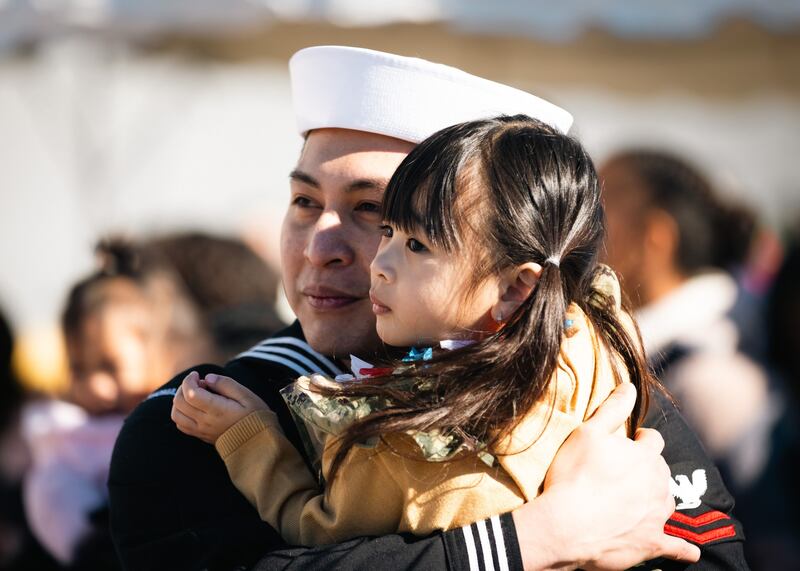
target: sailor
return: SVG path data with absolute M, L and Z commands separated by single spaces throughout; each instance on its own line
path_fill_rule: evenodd
M 668 524 L 673 536 L 664 533 L 664 522 L 674 508 L 660 453 L 662 439 L 653 431 L 643 431 L 636 441 L 610 435 L 629 415 L 625 395 L 615 395 L 576 436 L 567 441 L 554 462 L 542 497 L 509 514 L 424 538 L 396 535 L 352 540 L 342 544 L 310 549 L 288 547 L 231 484 L 224 466 L 213 447 L 178 431 L 170 417 L 173 396 L 187 372 L 183 372 L 150 396 L 129 417 L 116 444 L 109 480 L 112 532 L 119 555 L 127 569 L 216 569 L 249 568 L 259 559 L 256 569 L 296 568 L 344 568 L 533 569 L 562 565 L 591 568 L 623 568 L 660 555 L 694 561 L 698 549 L 675 535 L 699 544 L 710 568 L 744 569 L 741 528 L 731 515 L 733 503 L 713 465 L 672 406 L 663 400 L 655 402 L 648 423 L 663 434 L 664 455 L 675 477 L 703 471 L 707 487 L 690 510 L 675 513 Z M 301 448 L 297 430 L 277 390 L 301 375 L 318 372 L 334 377 L 346 370 L 347 354 L 367 355 L 380 349 L 369 299 L 369 266 L 380 239 L 377 229 L 382 193 L 391 174 L 414 145 L 441 128 L 464 121 L 503 114 L 525 113 L 566 131 L 573 120 L 567 111 L 530 94 L 432 62 L 362 49 L 330 46 L 302 49 L 290 61 L 294 108 L 304 146 L 291 178 L 291 198 L 281 234 L 282 272 L 287 298 L 298 319 L 291 326 L 221 366 L 206 365 L 193 368 L 202 377 L 211 372 L 233 377 L 256 393 L 275 411 L 288 438 Z M 597 429 L 617 417 L 608 430 Z M 574 518 L 578 510 L 589 517 Z

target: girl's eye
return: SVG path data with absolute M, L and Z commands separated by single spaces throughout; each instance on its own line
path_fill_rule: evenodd
M 416 253 L 421 252 L 427 251 L 428 249 L 426 246 L 414 238 L 410 238 L 407 243 L 407 246 L 409 250 Z
M 391 226 L 387 225 L 379 225 L 379 230 L 382 236 L 387 238 L 391 238 L 393 235 L 393 230 Z

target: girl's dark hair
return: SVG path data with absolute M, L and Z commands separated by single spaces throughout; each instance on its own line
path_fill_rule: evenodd
M 415 148 L 398 168 L 388 184 L 382 214 L 387 223 L 406 231 L 423 232 L 434 246 L 449 252 L 466 250 L 469 243 L 480 242 L 481 259 L 472 284 L 510 267 L 534 261 L 543 267 L 536 289 L 497 332 L 468 347 L 440 354 L 411 371 L 364 383 L 346 383 L 338 394 L 387 396 L 392 405 L 353 424 L 343 435 L 331 469 L 332 479 L 351 445 L 384 434 L 436 428 L 462 437 L 465 442 L 484 442 L 490 451 L 545 394 L 556 367 L 563 338 L 565 317 L 569 304 L 577 304 L 585 313 L 610 355 L 616 378 L 621 381 L 620 364 L 638 390 L 629 430 L 637 428 L 646 409 L 651 380 L 638 339 L 632 339 L 615 308 L 614 301 L 591 287 L 599 266 L 596 258 L 604 236 L 604 218 L 596 172 L 590 157 L 577 141 L 538 121 L 522 115 L 463 123 L 438 132 Z M 424 383 L 430 390 L 403 389 L 409 381 Z M 560 264 L 545 261 L 556 256 Z M 473 188 L 480 189 L 474 202 Z
M 723 202 L 717 195 L 708 179 L 696 168 L 684 160 L 667 152 L 654 150 L 631 150 L 619 153 L 609 161 L 630 168 L 641 182 L 647 206 L 664 210 L 673 218 L 677 226 L 678 242 L 675 263 L 687 276 L 710 267 L 727 269 L 743 263 L 750 249 L 756 228 L 756 219 L 754 213 L 743 205 L 728 201 Z

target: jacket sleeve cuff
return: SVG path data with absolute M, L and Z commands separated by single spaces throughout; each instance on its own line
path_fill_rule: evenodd
M 448 569 L 454 570 L 461 569 L 472 571 L 480 571 L 486 569 L 517 571 L 523 571 L 522 560 L 513 519 L 510 513 L 483 520 L 470 525 L 448 531 L 443 534 L 448 561 Z
M 251 413 L 247 416 L 237 422 L 225 431 L 215 442 L 215 447 L 220 456 L 224 460 L 241 446 L 254 436 L 263 431 L 272 429 L 277 430 L 282 433 L 276 415 L 270 410 L 259 410 Z

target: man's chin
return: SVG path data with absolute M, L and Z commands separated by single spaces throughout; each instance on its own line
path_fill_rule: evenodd
M 350 311 L 337 313 L 327 312 L 323 314 L 311 311 L 305 314 L 298 315 L 306 340 L 313 349 L 322 354 L 346 359 L 350 354 L 359 355 L 366 355 L 375 351 L 381 345 L 375 329 L 374 316 L 370 310 L 367 312 Z

